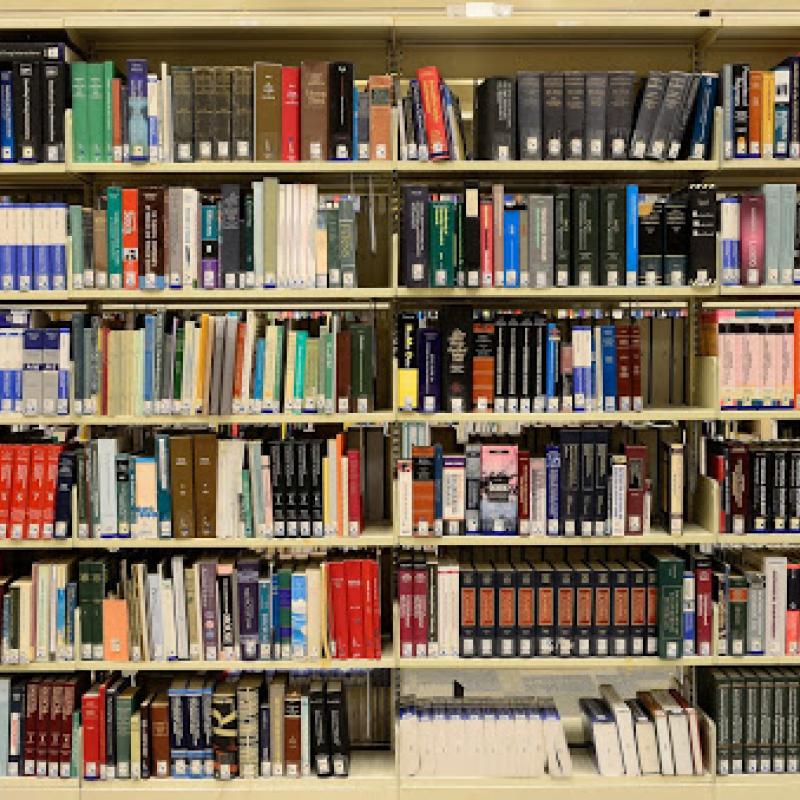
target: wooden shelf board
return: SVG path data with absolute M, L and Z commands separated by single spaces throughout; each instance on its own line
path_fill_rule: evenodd
M 157 163 L 91 163 L 73 162 L 68 165 L 68 171 L 74 174 L 91 175 L 121 175 L 133 177 L 137 175 L 172 174 L 190 175 L 227 174 L 296 174 L 307 175 L 360 173 L 365 174 L 391 174 L 394 166 L 392 161 L 312 161 L 308 162 L 258 161 L 198 161 L 186 163 L 161 162 Z
M 399 175 L 433 175 L 447 173 L 474 175 L 488 175 L 512 173 L 517 174 L 587 174 L 608 173 L 621 174 L 626 173 L 665 174 L 688 173 L 713 173 L 718 169 L 717 161 L 705 160 L 657 161 L 643 160 L 514 160 L 500 161 L 478 160 L 461 160 L 459 161 L 397 161 L 394 166 Z
M 262 425 L 293 424 L 384 424 L 394 421 L 394 413 L 389 411 L 374 411 L 376 412 L 341 414 L 294 414 L 288 413 L 213 415 L 145 415 L 141 416 L 127 415 L 112 416 L 98 415 L 76 415 L 46 416 L 15 414 L 0 414 L 0 425 L 28 425 L 59 426 L 70 425 L 183 427 L 237 424 Z
M 476 412 L 455 413 L 441 412 L 429 414 L 417 412 L 398 411 L 395 418 L 399 422 L 426 422 L 431 424 L 470 423 L 520 423 L 550 425 L 638 422 L 645 422 L 677 420 L 710 420 L 716 418 L 716 411 L 702 407 L 680 406 L 672 408 L 648 408 L 640 412 L 532 413 L 510 413 Z
M 623 286 L 619 287 L 597 286 L 586 287 L 508 288 L 419 288 L 399 287 L 394 291 L 398 300 L 447 300 L 451 299 L 510 300 L 534 300 L 549 301 L 554 299 L 577 300 L 590 300 L 594 299 L 609 300 L 619 299 L 632 300 L 656 299 L 662 300 L 716 297 L 719 292 L 717 285 L 676 287 L 662 286 L 649 287 L 645 286 Z

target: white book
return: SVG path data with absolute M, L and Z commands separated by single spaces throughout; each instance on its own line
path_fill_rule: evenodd
M 627 511 L 626 505 L 627 491 L 627 458 L 622 455 L 615 455 L 611 457 L 610 479 L 610 536 L 625 536 Z
M 349 484 L 349 470 L 348 457 L 345 455 L 340 458 L 340 466 L 338 486 L 339 500 L 341 504 L 342 514 L 342 531 L 336 531 L 339 536 L 350 536 L 349 511 L 349 494 L 348 490 Z
M 251 400 L 251 383 L 256 323 L 254 312 L 248 309 L 245 316 L 245 339 L 243 351 L 242 368 L 241 395 L 241 405 L 242 413 L 249 413 L 252 411 Z
M 675 770 L 669 726 L 666 713 L 657 702 L 651 693 L 643 693 L 649 695 L 657 706 L 651 708 L 647 704 L 643 703 L 645 710 L 652 718 L 655 728 L 658 748 L 660 767 L 660 771 L 662 775 L 675 775 Z
M 282 235 L 277 240 L 277 263 L 276 286 L 279 288 L 288 288 L 288 278 L 286 265 L 288 250 L 288 235 Z M 288 213 L 287 213 L 289 185 L 282 184 L 278 188 L 278 199 L 277 216 L 278 220 L 277 231 L 287 231 Z
M 337 513 L 339 500 L 338 489 L 338 462 L 336 446 L 336 441 L 330 438 L 327 443 L 326 468 L 328 472 L 327 490 L 325 502 L 325 536 L 336 536 L 338 533 L 337 529 L 338 525 Z
M 766 579 L 766 593 L 765 612 L 766 616 L 765 637 L 765 656 L 781 656 L 785 654 L 785 625 L 787 602 L 786 594 L 787 588 L 787 556 L 763 556 L 763 569 Z
M 10 733 L 10 678 L 6 677 L 0 677 L 0 777 L 8 776 L 9 735 Z
M 264 185 L 262 181 L 253 181 L 252 185 L 253 197 L 253 261 L 254 265 L 253 276 L 254 286 L 260 288 L 264 286 Z
M 546 513 L 546 463 L 544 457 L 531 457 L 530 462 L 530 536 L 541 536 L 546 535 L 547 518 Z
M 601 684 L 598 688 L 601 696 L 608 706 L 616 722 L 620 748 L 622 755 L 626 775 L 639 775 L 640 773 L 632 720 L 630 710 L 618 692 L 609 684 Z
M 641 775 L 660 774 L 658 747 L 656 739 L 656 730 L 653 721 L 649 718 L 638 700 L 632 699 L 626 701 L 630 710 L 635 733 L 638 759 Z
M 411 537 L 413 533 L 413 518 L 412 514 L 413 500 L 413 482 L 412 463 L 410 459 L 397 461 L 396 502 L 395 512 L 397 513 L 399 537 Z
M 161 577 L 159 573 L 147 573 L 146 580 L 147 602 L 147 614 L 145 618 L 149 634 L 149 661 L 164 661 L 164 629 L 163 624 Z
M 34 632 L 35 640 L 35 661 L 49 661 L 49 630 L 51 625 L 50 608 L 50 590 L 52 565 L 45 563 L 33 564 L 32 574 L 33 582 L 36 624 Z
M 584 716 L 584 725 L 593 743 L 596 765 L 600 774 L 604 776 L 615 777 L 621 776 L 625 773 L 617 726 L 613 716 L 604 703 L 600 700 L 593 698 L 583 698 L 579 701 L 581 710 Z
M 186 288 L 192 288 L 201 283 L 199 271 L 199 191 L 185 186 L 182 190 L 182 244 L 180 265 L 181 273 L 179 284 Z
M 547 761 L 547 771 L 553 777 L 566 777 L 572 775 L 572 761 L 563 726 L 558 711 L 552 698 L 539 698 L 538 702 L 543 720 L 543 728 Z
M 112 438 L 102 438 L 93 441 L 96 448 L 98 509 L 98 521 L 95 529 L 97 537 L 114 537 L 117 532 L 117 503 L 116 470 L 117 440 Z
M 177 644 L 175 618 L 174 612 L 175 608 L 174 591 L 172 578 L 162 578 L 161 583 L 161 606 L 163 619 L 164 641 L 164 657 L 168 660 L 175 660 L 177 657 Z
M 694 775 L 694 767 L 691 748 L 688 719 L 682 708 L 672 696 L 668 690 L 653 690 L 652 694 L 657 703 L 661 706 L 667 717 L 675 771 L 675 775 Z
M 247 443 L 250 484 L 249 488 L 251 496 L 252 511 L 253 537 L 264 538 L 266 532 L 263 488 L 261 442 L 256 440 Z
M 239 513 L 239 498 L 242 488 L 242 470 L 244 447 L 244 442 L 240 440 L 218 440 L 216 531 L 218 538 L 236 538 L 242 535 Z
M 405 703 L 401 697 L 397 721 L 398 730 L 397 741 L 397 749 L 398 769 L 401 776 L 414 776 L 419 774 L 420 763 L 419 752 L 419 745 L 420 737 L 417 712 L 411 702 Z
M 194 563 L 192 576 L 195 588 L 195 601 L 196 628 L 198 632 L 198 642 L 193 643 L 193 660 L 203 660 L 204 656 L 202 607 L 201 596 L 201 571 L 198 564 Z
M 702 743 L 700 735 L 698 715 L 697 709 L 688 702 L 679 691 L 673 689 L 670 693 L 675 699 L 676 703 L 681 707 L 688 721 L 689 735 L 691 745 L 693 769 L 694 775 L 700 775 L 704 774 L 703 754 Z
M 523 717 L 525 721 L 526 734 L 524 738 L 527 745 L 524 754 L 525 759 L 521 777 L 540 777 L 544 775 L 547 756 L 545 744 L 544 723 L 541 713 L 530 707 L 525 707 Z
M 309 660 L 313 661 L 319 659 L 322 653 L 321 643 L 322 639 L 322 587 L 321 572 L 318 567 L 308 567 L 306 571 L 307 611 L 307 653 Z
M 187 611 L 185 586 L 184 559 L 183 555 L 174 555 L 171 560 L 171 564 L 173 588 L 174 614 L 176 638 L 176 655 L 179 660 L 187 660 L 189 656 L 189 645 Z

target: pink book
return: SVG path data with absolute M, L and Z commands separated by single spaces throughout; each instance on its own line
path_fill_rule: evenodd
M 412 622 L 413 630 L 414 655 L 418 657 L 427 657 L 428 608 L 427 601 L 427 572 L 425 562 L 414 565 L 413 576 L 413 618 Z
M 781 389 L 779 403 L 781 407 L 793 407 L 794 383 L 794 342 L 793 323 L 785 320 L 782 326 L 781 343 L 779 355 L 779 379 Z
M 741 276 L 743 285 L 762 285 L 764 280 L 765 240 L 765 197 L 761 194 L 743 194 L 741 198 L 740 225 L 741 259 Z
M 736 325 L 732 335 L 733 354 L 732 359 L 733 372 L 732 377 L 732 394 L 734 406 L 750 406 L 752 401 L 752 392 L 748 391 L 747 384 L 751 370 L 749 362 L 751 357 L 748 336 L 743 325 Z M 746 359 L 749 364 L 744 364 Z
M 413 614 L 413 602 L 414 576 L 413 563 L 409 561 L 400 563 L 397 576 L 398 590 L 400 656 L 404 658 L 413 657 L 414 653 Z
M 514 445 L 484 445 L 481 449 L 481 486 L 480 509 L 480 531 L 485 534 L 518 533 L 518 447 Z

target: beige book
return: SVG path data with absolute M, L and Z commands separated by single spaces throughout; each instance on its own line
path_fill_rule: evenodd
M 263 208 L 263 251 L 264 273 L 264 285 L 268 287 L 277 287 L 278 274 L 279 230 L 279 189 L 278 178 L 272 178 L 264 178 L 263 183 L 264 187 Z
M 286 694 L 286 675 L 279 675 L 274 677 L 269 686 L 270 726 L 270 746 L 272 761 L 272 774 L 279 777 L 284 775 L 284 702 Z

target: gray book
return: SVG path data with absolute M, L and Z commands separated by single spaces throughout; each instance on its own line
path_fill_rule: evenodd
M 56 414 L 58 409 L 58 386 L 60 347 L 60 330 L 56 328 L 46 328 L 44 332 L 42 355 L 42 402 L 41 411 L 45 414 Z
M 168 260 L 166 280 L 171 288 L 181 288 L 183 279 L 183 188 L 179 186 L 170 186 L 167 195 L 167 218 L 169 222 L 168 253 Z
M 794 245 L 796 234 L 796 223 L 797 189 L 794 183 L 779 184 L 781 189 L 780 208 L 782 217 L 780 225 L 781 239 L 779 254 L 780 264 L 779 282 L 783 285 L 793 283 Z
M 219 66 L 214 68 L 214 105 L 213 126 L 214 160 L 230 160 L 232 155 L 231 140 L 231 123 L 232 115 L 231 111 L 232 71 L 230 67 Z
M 175 162 L 190 162 L 194 160 L 194 114 L 193 91 L 193 76 L 192 67 L 180 66 L 171 66 L 172 88 L 174 157 Z
M 263 179 L 264 192 L 263 203 L 263 213 L 264 217 L 263 224 L 264 250 L 263 258 L 264 262 L 264 283 L 266 287 L 274 288 L 277 284 L 278 231 L 278 204 L 279 186 L 277 177 Z
M 671 160 L 676 160 L 680 155 L 690 116 L 694 108 L 700 81 L 700 73 L 692 73 L 689 77 L 676 121 L 676 125 L 671 129 L 666 156 Z
M 553 286 L 554 255 L 553 238 L 554 200 L 552 195 L 538 194 L 530 194 L 528 200 L 529 230 L 529 256 L 530 286 L 535 289 Z
M 240 218 L 241 192 L 239 184 L 223 184 L 221 189 L 220 210 L 220 228 L 219 232 L 220 262 L 223 288 L 229 289 L 238 288 L 244 275 L 240 275 L 241 247 Z
M 22 403 L 22 413 L 29 415 L 36 415 L 42 413 L 42 377 L 43 373 L 41 368 L 44 349 L 44 329 L 31 328 L 24 331 L 23 340 Z
M 357 287 L 356 272 L 356 237 L 357 233 L 354 200 L 349 197 L 342 197 L 339 202 L 339 259 L 341 271 L 342 288 L 353 288 Z
M 210 402 L 209 413 L 213 415 L 220 415 L 220 401 L 222 386 L 222 382 L 226 320 L 225 316 L 214 316 L 214 347 L 211 378 L 210 393 Z
M 584 158 L 591 160 L 601 160 L 605 158 L 606 150 L 606 116 L 608 79 L 606 72 L 588 72 L 585 78 L 585 112 L 586 116 L 585 129 L 585 145 Z
M 237 336 L 239 316 L 233 314 L 225 317 L 224 350 L 224 357 L 222 371 L 222 379 L 219 415 L 230 415 L 232 411 L 232 400 L 234 380 L 234 372 Z
M 659 71 L 650 71 L 643 92 L 641 103 L 631 139 L 630 158 L 643 159 L 648 152 L 648 146 L 651 140 L 662 103 L 667 82 L 667 74 Z
M 517 77 L 517 120 L 519 156 L 521 160 L 537 160 L 542 158 L 542 76 L 540 72 L 518 72 Z
M 671 132 L 679 123 L 682 102 L 691 76 L 685 72 L 672 71 L 669 75 L 663 95 L 660 101 L 647 148 L 647 155 L 651 158 L 662 160 L 667 158 Z M 648 90 L 650 86 L 650 80 L 645 91 L 639 118 L 648 110 Z M 649 95 L 652 101 L 656 94 L 655 89 Z M 639 126 L 637 120 L 637 131 Z
M 732 103 L 733 69 L 733 65 L 729 63 L 723 65 L 721 77 L 721 87 L 723 114 L 723 159 L 730 159 L 734 157 L 733 146 L 733 117 L 731 103 Z
M 164 406 L 163 413 L 173 413 L 174 382 L 176 361 L 177 345 L 178 317 L 173 316 L 171 330 L 169 337 L 167 349 L 167 356 L 163 361 L 163 374 L 162 381 Z
M 765 184 L 762 188 L 765 200 L 765 222 L 764 279 L 765 285 L 776 285 L 780 282 L 779 271 L 782 214 L 781 205 L 781 188 L 779 184 Z

